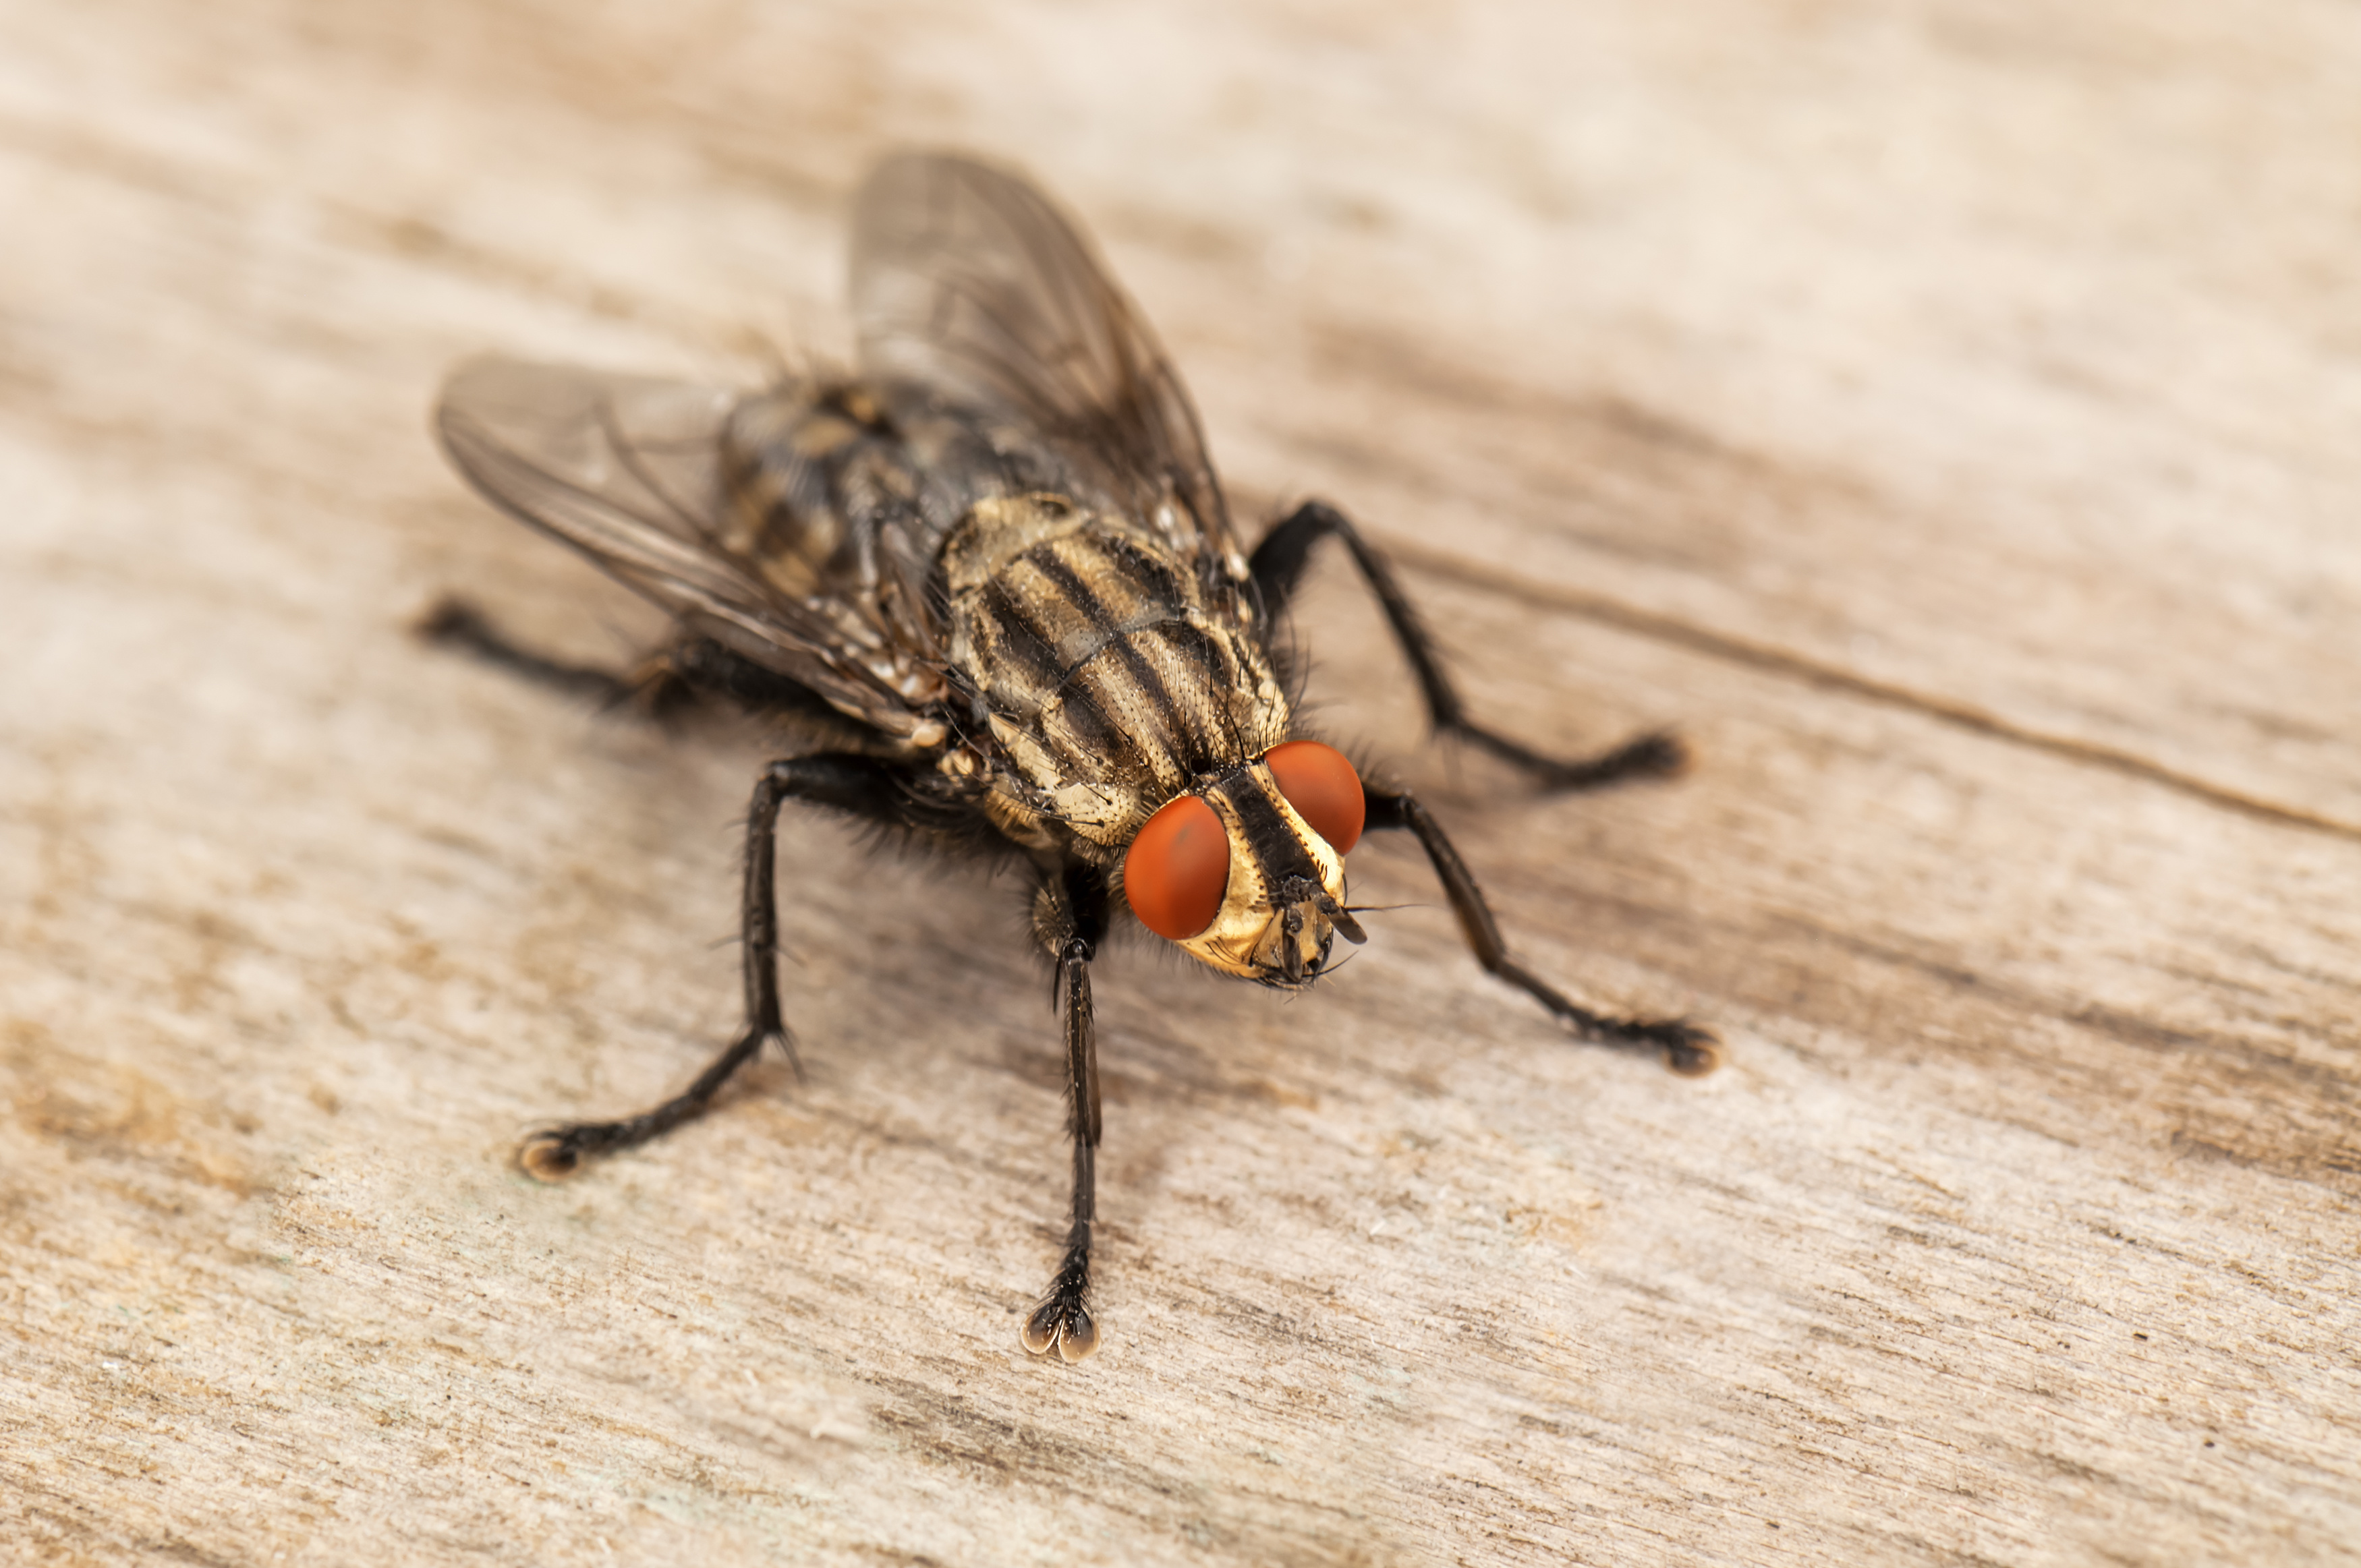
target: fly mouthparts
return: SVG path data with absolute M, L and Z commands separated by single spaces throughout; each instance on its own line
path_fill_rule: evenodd
M 1281 916 L 1279 950 L 1283 972 L 1289 986 L 1301 986 L 1304 981 L 1306 966 L 1301 940 L 1303 920 L 1301 903 L 1288 905 Z

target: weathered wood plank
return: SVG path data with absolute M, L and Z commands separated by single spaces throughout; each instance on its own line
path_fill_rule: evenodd
M 2361 18 L 2338 4 L 2087 5 L 2064 17 L 1977 5 L 1116 9 L 215 5 L 110 3 L 12 17 L 0 74 L 0 1542 L 50 1559 L 1288 1562 L 2349 1562 L 2361 1522 L 2356 1244 L 2361 899 L 2355 236 Z M 809 1081 L 768 1067 L 721 1116 L 554 1190 L 504 1165 L 535 1117 L 631 1105 L 681 1081 L 733 1021 L 732 829 L 763 738 L 719 720 L 676 739 L 576 712 L 406 639 L 403 617 L 455 583 L 591 655 L 646 633 L 638 608 L 462 494 L 422 432 L 441 367 L 479 347 L 756 378 L 768 344 L 840 347 L 841 197 L 875 151 L 932 139 L 1027 161 L 1093 223 L 1180 356 L 1242 500 L 1331 494 L 1398 546 L 1486 711 L 1565 749 L 1675 721 L 1703 758 L 1681 785 L 1558 804 L 1525 798 L 1479 761 L 1427 755 L 1380 629 L 1340 573 L 1321 576 L 1302 614 L 1331 712 L 1439 802 L 1529 956 L 1597 996 L 1724 1022 L 1735 1058 L 1704 1083 L 1576 1047 L 1474 970 L 1411 853 L 1356 854 L 1356 892 L 1395 909 L 1336 981 L 1288 1004 L 1132 950 L 1105 966 L 1107 1349 L 1079 1370 L 1033 1363 L 1014 1329 L 1054 1257 L 1061 1179 L 1055 1042 L 1006 888 L 867 854 L 822 821 L 787 828 L 789 981 Z

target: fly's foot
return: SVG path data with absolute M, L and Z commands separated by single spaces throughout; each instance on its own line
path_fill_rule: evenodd
M 612 1126 L 608 1124 L 588 1124 L 544 1129 L 529 1135 L 516 1149 L 516 1164 L 524 1173 L 544 1183 L 560 1182 L 577 1173 L 587 1157 L 604 1150 L 611 1141 Z
M 1577 1004 L 1520 965 L 1504 957 L 1488 965 L 1498 976 L 1534 997 L 1578 1035 L 1594 1041 L 1628 1049 L 1661 1050 L 1670 1069 L 1684 1076 L 1697 1077 L 1711 1073 L 1720 1063 L 1722 1052 L 1719 1037 L 1710 1029 L 1684 1019 L 1630 1018 L 1599 1013 Z
M 413 624 L 413 632 L 426 641 L 466 647 L 476 647 L 495 635 L 481 612 L 470 603 L 453 595 L 441 596 Z
M 1710 1029 L 1683 1021 L 1675 1021 L 1658 1025 L 1669 1069 L 1681 1076 L 1700 1077 L 1712 1073 L 1720 1065 L 1724 1052 L 1719 1036 Z
M 1556 794 L 1596 789 L 1631 780 L 1672 777 L 1686 771 L 1692 756 L 1686 744 L 1673 731 L 1657 731 L 1641 735 L 1607 751 L 1587 758 L 1564 759 L 1546 755 L 1508 737 L 1464 721 L 1455 721 L 1447 729 L 1460 739 L 1524 772 L 1543 793 Z
M 1677 733 L 1658 731 L 1640 736 L 1592 764 L 1612 777 L 1673 777 L 1687 772 L 1692 762 L 1692 751 Z
M 1021 1334 L 1027 1351 L 1038 1355 L 1048 1354 L 1053 1348 L 1063 1361 L 1070 1364 L 1087 1358 L 1097 1347 L 1097 1329 L 1078 1291 L 1070 1292 L 1061 1282 L 1029 1315 Z
M 1687 771 L 1692 757 L 1689 749 L 1678 736 L 1667 730 L 1643 734 L 1605 753 L 1587 759 L 1564 761 L 1535 757 L 1532 763 L 1537 784 L 1546 792 L 1554 793 L 1593 789 L 1629 780 L 1674 777 Z
M 1684 1019 L 1663 1020 L 1603 1018 L 1594 1014 L 1577 1021 L 1577 1026 L 1593 1037 L 1627 1046 L 1661 1049 L 1668 1068 L 1681 1076 L 1701 1077 L 1715 1071 L 1723 1058 L 1720 1039 L 1712 1030 Z
M 1085 1359 L 1098 1347 L 1097 1328 L 1084 1303 L 1089 1290 L 1088 1222 L 1080 1222 L 1070 1239 L 1069 1251 L 1048 1293 L 1029 1315 L 1021 1334 L 1027 1351 L 1039 1356 L 1054 1350 L 1069 1365 Z

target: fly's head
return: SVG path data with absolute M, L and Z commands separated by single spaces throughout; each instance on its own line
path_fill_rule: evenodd
M 1141 922 L 1214 969 L 1275 987 L 1295 989 L 1309 985 L 1327 966 L 1335 935 L 1357 945 L 1366 935 L 1345 904 L 1344 854 L 1358 839 L 1367 806 L 1359 780 L 1344 756 L 1317 741 L 1290 741 L 1214 776 L 1162 806 L 1136 837 L 1125 861 L 1124 891 Z

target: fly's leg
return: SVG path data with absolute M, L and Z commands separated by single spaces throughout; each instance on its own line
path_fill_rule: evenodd
M 1630 778 L 1675 774 L 1686 766 L 1688 753 L 1676 737 L 1665 732 L 1645 734 L 1597 756 L 1569 761 L 1551 758 L 1472 721 L 1438 657 L 1432 635 L 1400 588 L 1385 559 L 1359 535 L 1348 518 L 1325 503 L 1308 500 L 1268 533 L 1252 555 L 1249 570 L 1269 616 L 1281 615 L 1307 565 L 1311 550 L 1323 538 L 1334 536 L 1344 544 L 1378 600 L 1416 677 L 1435 730 L 1457 737 L 1528 773 L 1548 790 L 1569 791 L 1594 788 Z
M 672 718 L 703 693 L 723 696 L 761 712 L 801 717 L 821 727 L 815 733 L 843 729 L 845 718 L 807 685 L 753 663 L 711 639 L 687 637 L 662 649 L 631 671 L 621 672 L 555 659 L 518 643 L 473 604 L 447 596 L 416 623 L 416 633 L 428 641 L 467 652 L 536 684 L 610 708 L 633 707 L 659 719 Z
M 512 641 L 473 605 L 456 598 L 444 598 L 415 625 L 416 633 L 428 641 L 462 651 L 534 683 L 571 696 L 588 698 L 603 707 L 620 707 L 644 688 L 644 681 L 602 668 L 563 662 L 532 651 Z
M 1021 1335 L 1026 1348 L 1038 1355 L 1054 1351 L 1068 1364 L 1086 1358 L 1097 1347 L 1097 1329 L 1087 1307 L 1095 1201 L 1095 1155 L 1101 1140 L 1102 1123 L 1089 966 L 1106 928 L 1109 896 L 1104 880 L 1094 871 L 1078 868 L 1045 879 L 1035 897 L 1035 928 L 1056 965 L 1056 988 L 1063 1022 L 1069 1131 L 1073 1153 L 1071 1222 L 1063 1259 L 1047 1293 L 1027 1318 Z
M 880 759 L 847 753 L 824 753 L 772 762 L 756 784 L 748 817 L 741 914 L 745 1029 L 682 1093 L 641 1113 L 614 1121 L 575 1124 L 544 1130 L 530 1136 L 518 1151 L 518 1162 L 528 1173 L 543 1180 L 557 1180 L 576 1171 L 583 1159 L 644 1143 L 705 1113 L 726 1082 L 774 1039 L 792 1056 L 792 1044 L 782 1016 L 776 959 L 778 940 L 774 883 L 776 819 L 785 801 L 797 799 L 883 824 L 906 826 L 910 810 L 898 770 Z
M 1474 879 L 1436 820 L 1410 791 L 1388 792 L 1371 789 L 1367 792 L 1367 829 L 1407 829 L 1416 837 L 1442 883 L 1471 950 L 1488 971 L 1532 995 L 1582 1036 L 1601 1043 L 1662 1054 L 1676 1072 L 1697 1077 L 1712 1071 L 1719 1063 L 1719 1041 L 1710 1030 L 1687 1021 L 1620 1017 L 1582 1007 L 1532 973 L 1510 955 L 1495 918 Z

